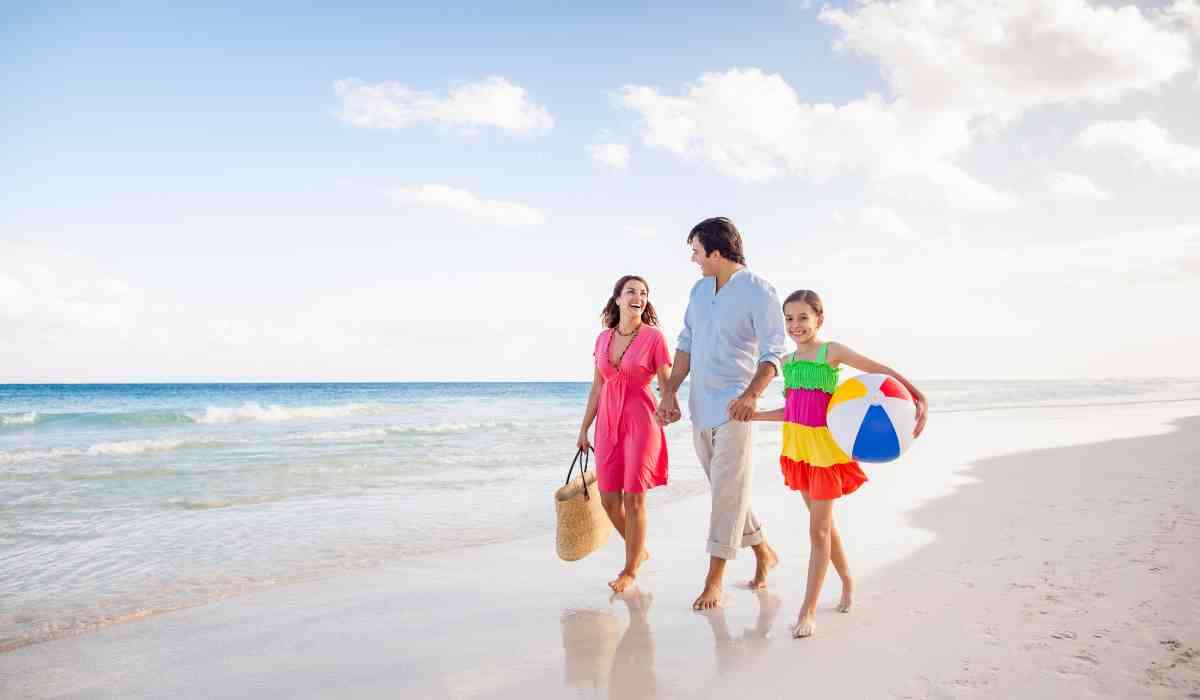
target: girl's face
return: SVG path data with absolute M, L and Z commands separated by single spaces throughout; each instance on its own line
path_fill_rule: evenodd
M 629 280 L 623 287 L 616 301 L 622 313 L 622 316 L 640 318 L 646 306 L 648 299 L 648 288 L 638 280 Z
M 807 343 L 813 341 L 822 322 L 814 311 L 807 303 L 797 301 L 786 304 L 784 308 L 785 323 L 788 334 L 797 344 Z

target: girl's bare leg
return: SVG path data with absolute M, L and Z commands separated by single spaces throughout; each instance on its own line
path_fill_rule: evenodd
M 850 612 L 853 602 L 854 582 L 849 570 L 849 566 L 836 525 L 831 522 L 831 561 L 842 582 L 842 590 L 841 597 L 836 610 L 845 613 Z
M 645 506 L 645 493 L 625 493 L 622 498 L 625 521 L 626 565 L 616 579 L 608 584 L 616 592 L 622 592 L 634 582 L 639 567 L 646 557 L 645 548 L 647 517 Z
M 831 561 L 842 582 L 842 592 L 840 601 L 836 609 L 840 612 L 850 612 L 853 602 L 854 582 L 850 572 L 848 563 L 839 533 L 835 523 L 831 523 Z M 809 498 L 807 494 L 802 493 L 807 507 L 809 504 Z
M 813 499 L 805 498 L 810 512 L 810 533 L 811 549 L 805 597 L 797 622 L 793 629 L 793 636 L 799 638 L 811 636 L 815 630 L 815 610 L 823 582 L 830 562 L 831 551 L 832 518 L 833 500 Z

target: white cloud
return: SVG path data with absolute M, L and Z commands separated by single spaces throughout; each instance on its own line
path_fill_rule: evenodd
M 466 190 L 440 184 L 420 185 L 399 187 L 389 191 L 392 198 L 397 204 L 450 209 L 470 216 L 489 220 L 502 226 L 521 226 L 540 225 L 546 221 L 546 214 L 540 210 L 521 203 L 499 200 L 485 200 Z
M 921 107 L 958 110 L 988 118 L 1009 120 L 1038 105 L 1084 100 L 1110 102 L 1128 92 L 1160 87 L 1191 66 L 1191 49 L 1186 38 L 1156 23 L 1132 5 L 1120 8 L 1093 5 L 1085 0 L 1008 0 L 1002 2 L 903 0 L 889 3 L 867 3 L 848 10 L 825 7 L 819 18 L 845 32 L 838 46 L 879 59 L 884 75 L 895 92 Z
M 1163 15 L 1167 21 L 1177 23 L 1187 28 L 1200 37 L 1200 0 L 1177 0 L 1164 10 Z
M 875 205 L 868 205 L 847 214 L 842 212 L 834 212 L 831 217 L 837 226 L 855 229 L 865 232 L 882 233 L 892 238 L 903 240 L 913 240 L 918 237 L 905 220 L 891 208 Z
M 664 95 L 650 86 L 624 86 L 620 103 L 641 115 L 645 124 L 642 136 L 647 146 L 664 149 L 688 161 L 703 161 L 724 175 L 750 182 L 763 182 L 786 176 L 800 176 L 819 183 L 850 172 L 874 177 L 924 176 L 942 187 L 962 191 L 960 196 L 950 196 L 950 203 L 991 207 L 1007 205 L 1008 197 L 975 180 L 950 161 L 970 144 L 967 114 L 918 110 L 903 98 L 889 102 L 874 94 L 839 106 L 828 103 L 806 103 L 781 76 L 752 68 L 705 74 L 678 96 Z
M 1051 193 L 1062 196 L 1096 200 L 1106 200 L 1112 198 L 1110 193 L 1100 188 L 1089 178 L 1081 174 L 1064 171 L 1055 171 L 1047 174 L 1045 178 L 1046 185 Z
M 627 167 L 630 159 L 630 151 L 625 145 L 614 143 L 606 143 L 588 146 L 588 150 L 594 162 L 614 168 L 623 169 Z
M 415 90 L 394 82 L 368 84 L 356 79 L 341 80 L 335 83 L 335 91 L 342 101 L 341 119 L 358 127 L 398 129 L 424 123 L 434 123 L 469 130 L 485 127 L 493 127 L 506 131 L 523 134 L 550 131 L 555 121 L 546 109 L 530 99 L 526 90 L 502 77 L 493 76 L 476 83 L 462 84 L 451 89 L 445 96 Z
M 918 177 L 935 186 L 950 207 L 983 210 L 1012 208 L 1016 203 L 1013 197 L 972 176 L 958 162 L 981 133 L 989 133 L 1036 106 L 1081 101 L 1110 102 L 1130 92 L 1159 88 L 1190 67 L 1191 48 L 1186 38 L 1133 7 L 1117 9 L 1092 5 L 1083 0 L 1015 0 L 1008 2 L 903 0 L 857 4 L 848 9 L 823 8 L 820 18 L 845 33 L 838 45 L 877 60 L 894 93 L 890 98 L 872 93 L 842 104 L 808 102 L 779 75 L 752 68 L 706 73 L 674 95 L 649 86 L 627 85 L 621 91 L 619 103 L 641 115 L 643 142 L 741 181 L 762 182 L 795 175 L 819 183 L 844 174 L 860 174 L 871 180 Z
M 1200 148 L 1178 142 L 1162 127 L 1145 117 L 1136 120 L 1096 122 L 1087 127 L 1076 139 L 1076 144 L 1086 150 L 1113 149 L 1127 152 L 1141 163 L 1160 173 L 1184 176 L 1200 175 Z
M 65 326 L 97 330 L 130 330 L 149 309 L 145 292 L 123 281 L 98 274 L 96 270 L 84 268 L 72 259 L 13 244 L 0 244 L 0 317 L 7 323 L 18 322 L 33 327 Z

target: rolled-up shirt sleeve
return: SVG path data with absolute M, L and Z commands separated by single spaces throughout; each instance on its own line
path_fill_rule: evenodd
M 782 375 L 782 358 L 786 351 L 786 332 L 778 296 L 773 286 L 765 284 L 759 299 L 753 305 L 752 319 L 758 341 L 758 364 L 770 363 L 775 367 L 777 376 Z
M 692 336 L 692 332 L 690 320 L 691 314 L 691 302 L 689 298 L 689 303 L 686 311 L 684 317 L 683 327 L 677 339 L 676 350 L 683 353 L 691 354 Z

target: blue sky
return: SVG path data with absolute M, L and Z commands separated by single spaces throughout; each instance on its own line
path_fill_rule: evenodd
M 1109 316 L 1090 305 L 1099 287 L 1125 316 L 1199 291 L 1197 183 L 1200 8 L 1192 0 L 1122 8 L 1076 0 L 1061 3 L 1013 2 L 997 10 L 962 1 L 930 4 L 901 0 L 873 6 L 767 2 L 733 5 L 621 4 L 589 9 L 551 3 L 315 8 L 260 2 L 253 10 L 128 3 L 119 8 L 7 5 L 0 15 L 6 157 L 0 171 L 0 319 L 0 380 L 345 379 L 584 378 L 597 312 L 614 278 L 632 270 L 649 276 L 668 331 L 676 332 L 688 286 L 696 279 L 682 240 L 691 224 L 713 214 L 731 215 L 744 228 L 750 262 L 785 292 L 802 285 L 827 292 L 831 333 L 918 376 L 1107 376 L 1115 374 L 1196 374 L 1179 366 L 1200 349 L 1193 334 L 1167 322 L 1142 322 L 1120 337 L 1085 342 Z M 498 127 L 490 114 L 472 113 L 466 124 L 436 114 L 404 123 L 355 120 L 339 83 L 351 80 L 376 109 L 429 104 L 457 110 L 455 89 L 517 88 L 523 113 L 549 115 L 537 129 Z M 1038 340 L 1055 358 L 996 367 L 1004 348 Z M 1132 362 L 1147 334 L 1174 349 L 1157 367 Z M 629 154 L 621 163 L 595 161 L 588 149 L 606 145 Z M 477 366 L 477 347 L 497 347 L 496 365 Z

